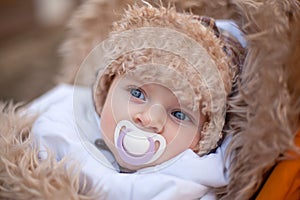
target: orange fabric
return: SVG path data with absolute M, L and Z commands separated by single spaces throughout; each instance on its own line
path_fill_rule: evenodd
M 270 200 L 268 199 L 277 200 L 300 200 L 300 158 L 292 160 L 286 160 L 279 163 L 275 168 L 265 184 L 260 192 L 255 200 Z M 296 136 L 295 141 L 296 145 L 300 147 L 300 130 Z

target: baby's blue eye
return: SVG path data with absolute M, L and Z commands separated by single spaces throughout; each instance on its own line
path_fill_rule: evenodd
M 144 100 L 145 100 L 145 96 L 141 90 L 139 89 L 132 89 L 131 88 L 130 93 L 133 97 L 138 98 Z
M 183 121 L 190 120 L 189 118 L 186 114 L 181 111 L 175 111 L 171 113 L 172 115 L 178 119 Z

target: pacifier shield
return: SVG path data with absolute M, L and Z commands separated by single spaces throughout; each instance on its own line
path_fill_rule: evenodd
M 133 165 L 140 165 L 152 163 L 160 157 L 164 151 L 166 146 L 166 141 L 161 135 L 154 133 L 141 130 L 135 126 L 130 122 L 126 120 L 121 120 L 117 125 L 115 131 L 114 140 L 116 148 L 117 146 L 117 151 L 122 159 L 127 163 Z M 156 141 L 159 144 L 158 149 L 155 149 L 155 145 Z

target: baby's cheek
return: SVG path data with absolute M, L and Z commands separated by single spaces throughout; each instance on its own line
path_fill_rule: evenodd
M 196 132 L 196 133 L 193 138 L 191 144 L 189 148 L 193 149 L 193 150 L 198 148 L 198 145 L 201 137 L 200 133 Z
M 108 110 L 103 110 L 103 112 L 101 114 L 101 126 L 103 133 L 104 136 L 108 138 L 112 143 L 113 140 L 114 130 L 116 126 L 116 123 L 114 118 L 112 114 L 112 113 L 106 111 Z
M 200 135 L 197 131 L 196 129 L 190 128 L 182 128 L 184 129 L 177 130 L 177 133 L 175 130 L 174 134 L 171 135 L 171 137 L 166 138 L 167 142 L 179 147 L 180 147 L 184 150 L 190 148 L 192 149 L 196 147 L 197 146 L 200 139 Z

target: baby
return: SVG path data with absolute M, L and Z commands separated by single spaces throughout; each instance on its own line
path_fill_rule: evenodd
M 50 105 L 45 107 L 40 106 L 39 110 L 43 111 L 32 129 L 39 147 L 39 158 L 47 159 L 49 150 L 54 152 L 57 160 L 68 156 L 81 163 L 81 172 L 87 179 L 91 187 L 98 188 L 105 199 L 214 199 L 212 188 L 226 186 L 227 179 L 223 155 L 226 144 L 219 147 L 224 138 L 223 128 L 225 123 L 227 96 L 231 94 L 232 87 L 239 71 L 239 56 L 240 45 L 228 36 L 221 35 L 213 20 L 192 15 L 178 13 L 172 8 L 156 8 L 149 6 L 142 7 L 134 6 L 128 9 L 122 19 L 114 24 L 114 30 L 107 39 L 100 44 L 89 54 L 78 73 L 78 80 L 88 74 L 98 74 L 90 80 L 94 87 L 89 87 L 62 85 L 39 100 L 39 105 Z

